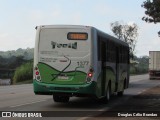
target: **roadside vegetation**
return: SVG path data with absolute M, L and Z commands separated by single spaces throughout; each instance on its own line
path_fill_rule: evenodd
M 138 57 L 134 56 L 134 62 L 130 63 L 130 75 L 133 75 L 144 74 L 148 73 L 149 65 L 149 57 L 147 56 Z
M 28 61 L 30 62 L 25 63 L 18 67 L 17 67 L 13 77 L 13 84 L 20 83 L 18 82 L 24 83 L 22 82 L 27 83 L 31 83 L 33 78 L 33 61 Z
M 0 51 L 0 79 L 11 79 L 11 84 L 27 83 L 32 82 L 33 60 L 33 50 L 35 49 L 31 48 L 24 49 L 18 48 L 20 49 L 9 51 L 4 51 L 6 52 Z

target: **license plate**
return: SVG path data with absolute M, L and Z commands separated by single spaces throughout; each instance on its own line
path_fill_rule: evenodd
M 58 76 L 58 79 L 67 80 L 68 80 L 68 76 Z

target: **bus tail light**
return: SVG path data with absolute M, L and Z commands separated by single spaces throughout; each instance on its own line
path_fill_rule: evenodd
M 34 72 L 35 79 L 40 82 L 41 80 L 40 72 L 39 71 L 38 67 L 35 67 Z
M 88 77 L 92 77 L 93 75 L 93 73 L 89 72 L 88 75 Z
M 39 75 L 39 73 L 40 72 L 36 71 L 36 75 Z
M 86 82 L 89 83 L 92 81 L 93 73 L 94 75 L 94 70 L 91 68 L 87 74 Z

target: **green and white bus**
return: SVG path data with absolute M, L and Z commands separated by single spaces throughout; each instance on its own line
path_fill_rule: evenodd
M 34 73 L 33 77 L 34 93 L 44 95 L 53 95 L 53 100 L 56 102 L 68 102 L 70 97 L 74 96 L 81 97 L 92 97 L 97 98 L 107 103 L 109 101 L 111 94 L 116 93 L 121 96 L 123 95 L 124 89 L 128 88 L 129 82 L 129 48 L 128 44 L 105 33 L 93 27 L 89 26 L 67 25 L 45 25 L 36 27 L 36 39 L 34 53 Z

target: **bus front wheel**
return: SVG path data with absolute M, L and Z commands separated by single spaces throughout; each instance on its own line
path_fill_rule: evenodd
M 69 96 L 65 96 L 53 95 L 53 98 L 54 102 L 61 102 L 65 103 L 69 102 Z

